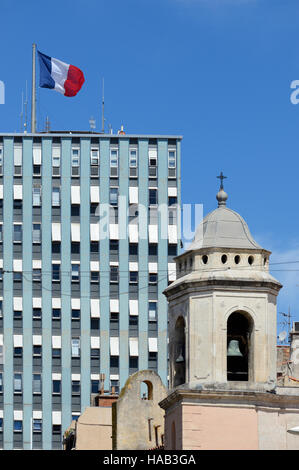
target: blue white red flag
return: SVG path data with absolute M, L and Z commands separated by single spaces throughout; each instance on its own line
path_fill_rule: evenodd
M 81 88 L 85 80 L 83 73 L 79 68 L 69 64 L 67 64 L 55 58 L 50 57 L 38 51 L 40 67 L 40 87 L 53 89 L 69 97 L 75 96 Z

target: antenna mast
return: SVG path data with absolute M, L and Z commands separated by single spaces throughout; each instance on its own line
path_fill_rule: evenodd
M 24 128 L 24 133 L 27 133 L 27 115 L 28 99 L 28 84 L 26 79 L 25 99 L 24 106 L 25 113 Z
M 33 43 L 32 48 L 32 89 L 31 116 L 31 133 L 36 133 L 36 45 L 37 44 Z
M 105 131 L 105 126 L 104 109 L 104 77 L 102 80 L 102 133 L 106 132 Z
M 22 97 L 21 101 L 22 101 L 21 107 L 20 120 L 20 132 L 23 133 L 23 125 L 24 109 L 24 93 L 22 89 Z

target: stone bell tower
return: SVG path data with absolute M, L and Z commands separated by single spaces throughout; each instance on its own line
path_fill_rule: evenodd
M 198 227 L 193 241 L 186 252 L 176 258 L 177 279 L 164 291 L 169 303 L 169 338 L 170 388 L 183 387 L 191 389 L 211 387 L 226 389 L 239 389 L 270 390 L 274 388 L 276 383 L 276 298 L 282 285 L 269 273 L 269 257 L 271 253 L 259 246 L 252 236 L 244 219 L 237 213 L 226 206 L 227 195 L 223 188 L 223 176 L 221 172 L 221 185 L 217 195 L 218 207 L 206 216 Z

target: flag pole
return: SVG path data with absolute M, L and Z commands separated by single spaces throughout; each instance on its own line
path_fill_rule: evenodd
M 32 48 L 32 91 L 31 112 L 31 133 L 36 133 L 36 45 L 37 44 L 33 43 Z
M 105 126 L 104 109 L 104 77 L 102 80 L 102 133 L 105 133 Z

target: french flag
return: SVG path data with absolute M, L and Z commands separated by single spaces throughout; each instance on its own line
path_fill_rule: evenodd
M 63 62 L 55 58 L 46 55 L 38 51 L 37 50 L 40 64 L 40 87 L 54 89 L 66 96 L 71 97 L 76 95 L 81 88 L 85 80 L 83 73 L 80 69 L 72 65 Z

